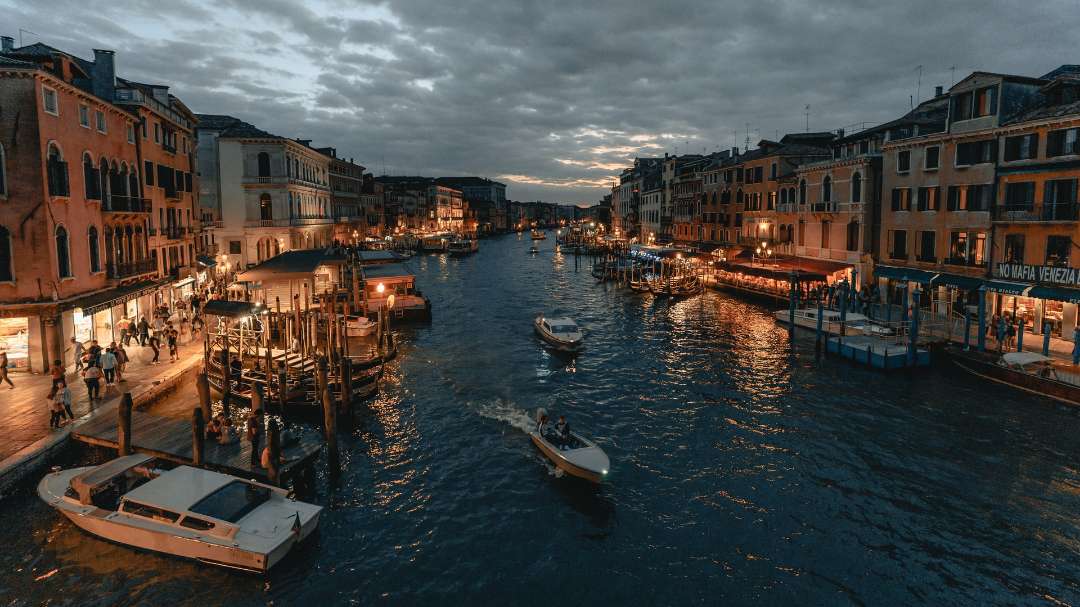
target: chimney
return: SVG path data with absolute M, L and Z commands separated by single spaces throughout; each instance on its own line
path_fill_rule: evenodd
M 733 158 L 738 157 L 739 153 L 739 148 L 736 146 L 731 148 L 731 153 Z
M 103 100 L 112 101 L 115 95 L 115 53 L 111 50 L 94 49 L 94 64 L 90 75 L 92 80 L 92 93 Z
M 839 139 L 843 138 L 845 134 L 845 130 L 843 128 L 839 128 L 838 130 L 837 128 L 837 138 Z
M 943 86 L 941 85 L 937 85 L 939 86 L 935 86 L 935 97 L 938 97 L 943 95 Z
M 0 51 L 5 52 L 9 52 L 13 51 L 14 47 L 14 41 L 13 37 L 9 36 L 0 36 Z

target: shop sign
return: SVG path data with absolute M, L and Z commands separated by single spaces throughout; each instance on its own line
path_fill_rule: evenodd
M 997 263 L 994 269 L 994 276 L 1003 279 L 1070 287 L 1080 287 L 1080 269 L 1071 267 L 1057 266 L 1039 266 L 1026 264 L 1004 263 Z

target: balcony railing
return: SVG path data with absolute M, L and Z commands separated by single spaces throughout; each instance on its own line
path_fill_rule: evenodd
M 139 197 L 133 197 L 113 195 L 109 195 L 101 211 L 108 212 L 147 213 L 151 212 L 152 205 L 150 200 Z
M 1002 222 L 1038 222 L 1077 221 L 1080 217 L 1080 204 L 1074 203 L 1057 203 L 1036 205 L 1032 203 L 1018 204 L 1008 204 L 994 208 L 994 220 Z
M 836 213 L 838 209 L 836 201 L 832 201 L 828 202 L 815 202 L 810 204 L 811 212 L 818 213 Z
M 182 239 L 187 232 L 187 231 L 184 227 L 176 226 L 168 226 L 160 229 L 160 234 L 164 237 L 171 240 Z
M 122 279 L 155 272 L 156 267 L 153 259 L 145 259 L 140 261 L 121 263 L 111 263 L 107 264 L 107 277 L 111 279 Z
M 916 261 L 927 263 L 937 263 L 937 259 L 936 256 L 930 255 L 923 255 L 921 254 L 916 256 Z
M 962 257 L 948 257 L 943 260 L 943 263 L 949 265 L 973 267 L 986 267 L 986 262 L 984 261 L 980 262 Z

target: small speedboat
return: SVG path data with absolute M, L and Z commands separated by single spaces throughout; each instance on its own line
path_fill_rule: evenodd
M 346 333 L 348 337 L 357 337 L 368 336 L 375 330 L 376 324 L 365 316 L 346 316 Z
M 547 413 L 540 408 L 537 412 L 537 425 L 529 433 L 533 442 L 554 465 L 568 474 L 596 483 L 602 482 L 609 472 L 610 460 L 603 450 L 592 441 L 571 430 L 569 438 L 565 440 L 558 437 L 550 426 L 545 427 L 545 431 L 541 435 L 539 420 Z
M 287 490 L 224 474 L 187 466 L 168 467 L 168 463 L 142 453 L 118 458 L 101 465 L 55 471 L 45 476 L 36 487 L 39 497 L 85 531 L 115 543 L 251 572 L 265 573 L 316 529 L 322 507 L 290 499 Z
M 534 228 L 531 232 L 531 236 L 532 240 L 543 240 L 547 237 L 545 232 Z
M 534 328 L 538 335 L 546 342 L 557 350 L 573 352 L 579 350 L 583 344 L 583 335 L 574 321 L 568 318 L 545 318 L 542 313 L 534 319 Z

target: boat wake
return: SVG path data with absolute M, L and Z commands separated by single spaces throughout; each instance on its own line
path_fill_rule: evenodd
M 533 429 L 535 422 L 529 412 L 502 398 L 498 398 L 490 402 L 478 404 L 475 408 L 478 414 L 484 417 L 504 422 L 526 433 Z

